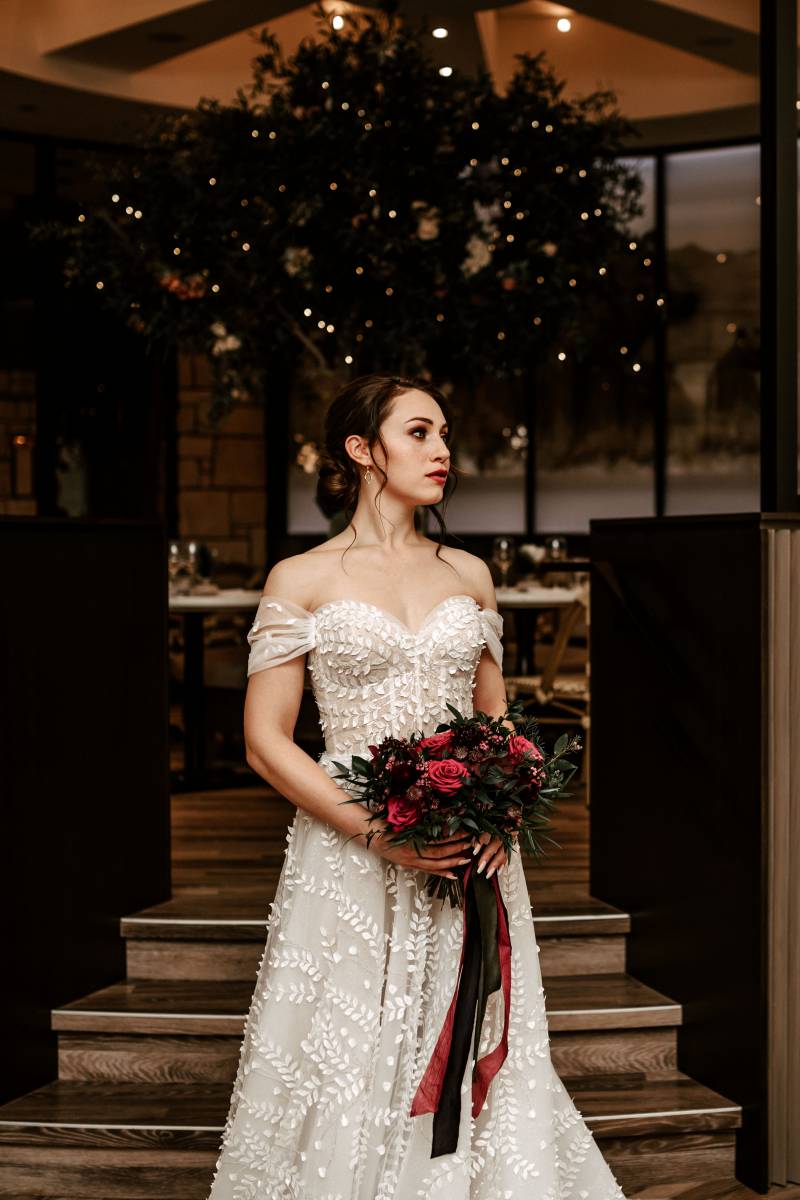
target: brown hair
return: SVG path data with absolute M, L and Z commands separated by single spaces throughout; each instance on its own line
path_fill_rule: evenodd
M 397 396 L 409 390 L 419 390 L 429 395 L 439 404 L 447 419 L 448 402 L 441 390 L 425 380 L 385 374 L 367 374 L 352 380 L 335 396 L 326 413 L 323 448 L 319 460 L 316 495 L 317 503 L 325 515 L 330 516 L 343 511 L 351 519 L 357 505 L 361 479 L 359 466 L 347 453 L 344 447 L 345 438 L 354 434 L 366 438 L 370 451 L 378 443 L 388 459 L 386 447 L 380 435 L 380 427 L 388 415 Z M 439 525 L 438 555 L 447 532 L 443 514 L 435 505 L 429 505 Z M 444 508 L 456 484 L 456 469 L 451 466 L 444 502 Z M 376 463 L 375 469 L 384 477 L 374 499 L 375 505 L 388 480 L 386 474 Z

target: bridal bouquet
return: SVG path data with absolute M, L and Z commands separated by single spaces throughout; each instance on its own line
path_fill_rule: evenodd
M 407 738 L 386 737 L 380 744 L 369 746 L 370 759 L 354 755 L 350 766 L 334 761 L 340 772 L 334 777 L 345 781 L 354 794 L 342 803 L 362 803 L 369 809 L 369 821 L 376 823 L 395 846 L 411 842 L 421 854 L 424 844 L 467 830 L 477 838 L 482 832 L 501 839 L 508 857 L 519 842 L 533 854 L 543 854 L 542 840 L 553 841 L 544 833 L 554 801 L 564 794 L 577 766 L 565 756 L 580 747 L 579 739 L 561 736 L 548 756 L 537 743 L 538 729 L 534 720 L 524 718 L 520 700 L 498 718 L 479 712 L 468 718 L 448 703 L 453 720 L 439 725 L 435 733 L 426 737 L 414 732 Z M 455 881 L 433 874 L 426 883 L 429 894 L 463 907 L 466 878 L 461 873 Z M 379 830 L 367 831 L 368 844 Z
M 501 840 L 508 857 L 519 843 L 540 855 L 551 807 L 563 795 L 576 767 L 566 756 L 580 746 L 579 740 L 562 734 L 549 755 L 536 742 L 536 722 L 524 719 L 521 702 L 514 702 L 502 716 L 493 719 L 481 711 L 468 718 L 448 704 L 452 718 L 427 737 L 415 732 L 406 738 L 389 737 L 369 748 L 371 759 L 354 755 L 350 765 L 333 761 L 353 795 L 342 803 L 362 803 L 394 845 L 411 844 L 422 855 L 426 844 L 468 829 L 476 838 L 485 831 Z M 434 1112 L 432 1156 L 456 1152 L 460 1120 L 460 1088 L 474 1030 L 472 1089 L 472 1116 L 480 1113 L 491 1081 L 507 1056 L 511 990 L 511 947 L 508 916 L 496 873 L 489 881 L 470 864 L 456 869 L 456 880 L 433 874 L 426 883 L 428 893 L 463 909 L 463 938 L 456 987 L 440 1036 L 413 1100 L 410 1115 Z M 488 995 L 502 987 L 504 1023 L 499 1045 L 476 1061 Z M 379 829 L 367 831 L 368 845 Z

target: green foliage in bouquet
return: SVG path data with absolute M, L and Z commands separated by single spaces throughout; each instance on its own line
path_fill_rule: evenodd
M 641 180 L 620 160 L 630 128 L 607 91 L 570 100 L 542 56 L 521 55 L 506 94 L 498 96 L 488 74 L 442 76 L 428 54 L 426 28 L 403 21 L 388 7 L 382 13 L 350 16 L 337 32 L 320 6 L 318 35 L 286 59 L 272 33 L 262 32 L 252 80 L 229 105 L 206 98 L 192 111 L 158 118 L 137 149 L 102 179 L 107 200 L 70 223 L 42 226 L 37 233 L 66 243 L 68 280 L 89 290 L 151 342 L 178 343 L 211 356 L 218 404 L 227 406 L 246 394 L 269 393 L 269 363 L 290 365 L 304 358 L 339 378 L 375 370 L 425 373 L 439 380 L 521 376 L 541 362 L 612 362 L 619 369 L 618 343 L 624 338 L 632 359 L 662 312 L 644 247 L 630 241 L 628 225 L 640 211 Z

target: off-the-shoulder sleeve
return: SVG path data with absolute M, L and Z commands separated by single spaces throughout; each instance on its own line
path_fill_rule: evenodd
M 481 609 L 481 623 L 485 646 L 490 652 L 498 666 L 502 671 L 503 652 L 502 641 L 503 619 L 497 611 L 490 609 Z
M 492 608 L 481 608 L 481 628 L 483 632 L 483 641 L 489 653 L 503 672 L 503 643 L 501 639 L 503 635 L 503 617 Z
M 292 602 L 275 596 L 264 595 L 259 603 L 253 624 L 247 635 L 250 650 L 247 672 L 248 676 L 262 669 L 279 665 L 309 651 L 315 645 L 315 619 L 313 614 Z

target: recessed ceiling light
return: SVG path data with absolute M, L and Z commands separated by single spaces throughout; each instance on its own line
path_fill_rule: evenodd
M 571 31 L 571 22 L 569 18 L 559 18 L 557 21 L 557 29 L 561 32 L 565 33 Z
M 432 32 L 432 36 L 439 39 L 445 39 L 448 35 L 448 30 L 444 27 L 439 27 L 433 28 Z
M 453 72 L 453 68 L 450 66 L 442 66 L 439 70 L 439 74 L 442 76 L 447 77 L 451 76 Z
M 337 14 L 332 17 L 331 23 L 334 30 L 341 30 L 344 26 L 345 23 L 343 15 Z

